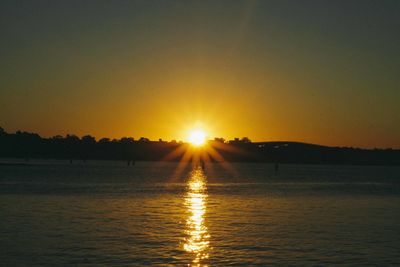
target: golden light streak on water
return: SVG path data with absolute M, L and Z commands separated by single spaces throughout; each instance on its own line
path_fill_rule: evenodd
M 210 240 L 209 242 L 210 237 L 205 222 L 204 216 L 206 212 L 207 199 L 206 184 L 206 178 L 202 169 L 200 168 L 195 168 L 191 173 L 188 182 L 188 191 L 185 200 L 185 204 L 190 214 L 186 222 L 186 229 L 187 237 L 183 246 L 184 250 L 194 255 L 194 257 L 190 266 L 206 266 L 202 261 L 209 258 Z

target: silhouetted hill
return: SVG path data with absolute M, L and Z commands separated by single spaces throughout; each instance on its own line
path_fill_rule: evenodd
M 98 140 L 88 135 L 81 138 L 74 135 L 60 136 L 49 138 L 42 138 L 38 134 L 25 132 L 7 133 L 0 128 L 0 158 L 44 158 L 76 160 L 87 160 L 91 159 L 114 160 L 156 161 L 163 160 L 180 160 L 185 151 L 190 150 L 190 144 L 184 143 L 157 141 L 151 141 L 145 137 L 138 140 L 127 137 L 118 140 L 105 138 Z M 247 138 L 226 141 L 220 137 L 207 143 L 211 148 L 198 149 L 191 153 L 207 153 L 215 150 L 214 155 L 210 152 L 210 160 L 217 161 L 223 160 L 230 161 L 316 164 L 343 164 L 366 165 L 400 165 L 400 149 L 365 149 L 346 147 L 332 147 L 296 142 L 252 142 Z M 173 153 L 176 157 L 169 157 Z M 216 152 L 219 157 L 214 157 Z
M 278 162 L 285 163 L 323 164 L 346 164 L 363 165 L 367 164 L 384 165 L 400 165 L 400 150 L 390 149 L 365 149 L 349 147 L 331 147 L 319 145 L 296 142 L 263 142 L 261 143 L 254 143 L 261 147 L 259 152 L 264 156 L 264 160 L 271 161 L 274 157 Z

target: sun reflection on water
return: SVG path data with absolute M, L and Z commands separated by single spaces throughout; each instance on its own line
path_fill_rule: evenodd
M 204 215 L 206 211 L 206 202 L 207 198 L 206 189 L 206 178 L 202 169 L 200 168 L 195 168 L 192 172 L 188 181 L 188 191 L 185 200 L 185 204 L 190 214 L 190 215 L 186 222 L 186 229 L 187 237 L 183 246 L 184 250 L 195 255 L 191 265 L 192 266 L 200 266 L 204 265 L 202 261 L 209 258 L 209 240 L 210 236 L 204 221 Z

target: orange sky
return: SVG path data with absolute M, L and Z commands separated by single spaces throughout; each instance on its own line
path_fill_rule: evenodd
M 24 2 L 18 4 L 11 2 L 1 3 L 2 29 L 0 53 L 2 57 L 0 87 L 0 126 L 9 132 L 20 130 L 36 132 L 44 136 L 72 134 L 119 138 L 123 136 L 185 140 L 189 129 L 196 127 L 204 128 L 210 137 L 223 137 L 227 139 L 246 136 L 255 141 L 287 140 L 341 146 L 380 147 L 400 147 L 400 79 L 398 73 L 400 58 L 398 44 L 399 5 L 394 2 L 384 2 L 379 10 L 369 5 L 330 3 L 319 4 L 295 3 L 289 7 L 277 1 L 223 1 L 219 2 L 185 1 L 154 2 L 150 1 L 107 2 L 103 5 L 88 1 L 82 4 L 65 2 L 52 5 Z

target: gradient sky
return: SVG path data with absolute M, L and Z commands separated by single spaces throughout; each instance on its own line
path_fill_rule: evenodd
M 24 130 L 38 133 L 44 136 L 72 133 L 79 135 L 90 134 L 98 138 L 105 137 L 119 138 L 125 136 L 186 140 L 188 128 L 204 127 L 211 137 L 218 136 L 228 138 L 247 136 L 254 141 L 287 140 L 343 146 L 378 147 L 400 147 L 400 1 L 186 1 L 4 1 L 0 1 L 0 126 L 9 132 Z

